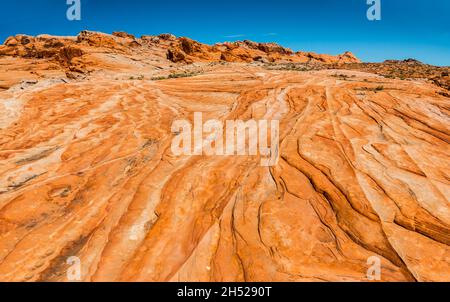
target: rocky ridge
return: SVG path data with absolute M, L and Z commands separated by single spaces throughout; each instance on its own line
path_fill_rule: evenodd
M 84 31 L 75 37 L 62 37 L 43 35 L 35 37 L 24 35 L 18 35 L 8 38 L 0 48 L 0 65 L 4 65 L 10 70 L 14 70 L 18 63 L 26 65 L 30 73 L 29 77 L 36 79 L 41 75 L 65 74 L 70 78 L 79 78 L 95 72 L 110 72 L 116 74 L 120 72 L 147 73 L 165 68 L 182 64 L 222 62 L 305 62 L 340 63 L 360 62 L 355 56 L 348 52 L 339 56 L 319 55 L 312 53 L 295 52 L 273 43 L 257 43 L 249 41 L 216 44 L 212 46 L 200 43 L 190 39 L 182 37 L 178 38 L 170 34 L 162 34 L 158 36 L 151 36 L 145 35 L 139 38 L 124 32 L 115 32 L 111 35 L 97 32 Z M 0 78 L 0 88 L 7 88 L 18 82 L 13 79 L 15 75 L 11 74 L 9 79 Z M 21 72 L 17 80 L 24 76 Z M 23 66 L 18 69 L 23 72 Z M 34 65 L 40 65 L 36 69 Z M 11 62 L 15 63 L 8 66 Z

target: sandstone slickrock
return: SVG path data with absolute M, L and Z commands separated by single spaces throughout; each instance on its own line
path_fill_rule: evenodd
M 226 45 L 206 46 L 190 40 L 166 35 L 135 38 L 122 33 L 111 35 L 85 32 L 76 38 L 62 38 L 50 58 L 36 46 L 54 42 L 53 38 L 18 37 L 9 39 L 0 50 L 0 74 L 4 80 L 14 67 L 14 79 L 0 91 L 0 261 L 0 281 L 67 281 L 68 257 L 75 256 L 81 260 L 83 281 L 367 281 L 368 259 L 376 255 L 381 261 L 382 281 L 450 281 L 450 135 L 449 98 L 437 93 L 446 91 L 426 80 L 388 79 L 371 73 L 351 70 L 288 71 L 267 69 L 264 65 L 243 63 L 256 54 L 266 60 L 266 54 L 294 57 L 315 57 L 311 55 L 296 55 L 275 45 L 262 45 L 243 42 L 246 46 Z M 174 135 L 171 131 L 172 122 L 178 119 L 192 120 L 194 112 L 202 111 L 206 119 L 230 120 L 275 119 L 280 121 L 280 160 L 274 167 L 260 167 L 258 156 L 174 156 L 170 147 Z M 119 74 L 138 74 L 147 68 L 154 73 L 199 68 L 203 71 L 194 76 L 161 80 L 117 78 Z M 82 78 L 57 80 L 74 66 L 93 70 Z M 172 47 L 193 63 L 188 66 L 166 60 L 167 52 Z M 216 59 L 229 55 L 232 63 L 217 63 Z M 353 56 L 348 53 L 335 60 L 353 60 Z M 316 61 L 328 61 L 332 57 L 324 56 Z M 129 48 L 134 40 L 142 46 Z
M 211 46 L 183 37 L 178 38 L 170 34 L 162 34 L 158 36 L 143 36 L 139 38 L 124 32 L 115 32 L 111 35 L 98 32 L 82 31 L 77 37 L 63 37 L 44 35 L 34 37 L 26 35 L 18 35 L 8 38 L 0 48 L 0 65 L 8 65 L 7 70 L 15 70 L 15 63 L 11 64 L 10 57 L 21 58 L 20 62 L 29 65 L 20 68 L 21 72 L 28 71 L 36 71 L 44 78 L 55 76 L 49 70 L 65 73 L 91 74 L 95 72 L 100 73 L 105 71 L 148 73 L 176 63 L 190 64 L 197 62 L 299 62 L 344 63 L 356 63 L 360 61 L 350 53 L 337 56 L 295 53 L 275 43 L 257 43 L 249 41 L 216 44 Z M 8 76 L 1 74 L 0 79 L 0 89 L 8 88 L 21 81 L 23 74 L 17 77 L 13 74 Z M 36 68 L 35 64 L 48 64 L 48 66 Z
M 411 79 L 427 79 L 436 85 L 450 91 L 450 67 L 444 67 L 428 65 L 414 59 L 407 59 L 402 61 L 396 60 L 387 60 L 381 63 L 358 63 L 338 64 L 330 64 L 326 66 L 329 68 L 337 68 L 355 70 L 365 71 L 378 74 L 388 78 Z

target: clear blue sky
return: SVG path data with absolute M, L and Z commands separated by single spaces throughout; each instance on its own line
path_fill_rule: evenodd
M 66 16 L 66 0 L 3 0 L 0 4 L 0 40 L 4 41 L 8 36 L 21 33 L 35 35 L 45 33 L 57 35 L 75 35 L 80 31 L 86 29 L 110 33 L 121 30 L 137 35 L 169 32 L 179 36 L 185 36 L 210 44 L 218 42 L 248 39 L 261 42 L 276 42 L 296 50 L 312 51 L 322 53 L 337 54 L 349 50 L 365 61 L 382 61 L 386 59 L 402 59 L 412 57 L 431 64 L 450 66 L 450 0 L 382 0 L 382 21 L 369 22 L 366 17 L 367 5 L 365 0 L 226 0 L 222 1 L 208 0 L 82 0 L 82 21 L 67 21 Z

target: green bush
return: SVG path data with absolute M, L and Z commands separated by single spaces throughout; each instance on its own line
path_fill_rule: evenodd
M 163 76 L 153 77 L 152 80 L 156 81 L 170 79 L 180 78 L 196 76 L 197 75 L 201 73 L 195 72 L 185 72 L 183 73 L 173 73 L 167 76 Z

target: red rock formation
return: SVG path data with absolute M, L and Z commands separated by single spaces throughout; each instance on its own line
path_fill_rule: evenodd
M 32 59 L 52 59 L 60 63 L 62 68 L 81 73 L 108 68 L 110 65 L 105 55 L 133 57 L 137 61 L 142 61 L 144 57 L 156 57 L 169 60 L 164 65 L 171 63 L 216 62 L 224 61 L 229 62 L 305 62 L 338 63 L 352 63 L 360 61 L 350 53 L 337 56 L 319 55 L 311 53 L 296 53 L 275 43 L 256 43 L 248 40 L 240 42 L 218 44 L 211 46 L 184 37 L 178 38 L 169 34 L 164 34 L 157 36 L 144 36 L 139 39 L 125 32 L 115 32 L 111 35 L 83 30 L 77 37 L 57 37 L 45 35 L 34 37 L 23 35 L 8 38 L 0 48 L 0 57 L 9 56 L 20 57 Z M 79 58 L 72 62 L 74 57 Z
M 108 35 L 84 32 L 77 38 L 11 37 L 1 49 L 0 80 L 4 88 L 0 93 L 0 264 L 0 281 L 68 281 L 68 257 L 81 259 L 81 281 L 368 281 L 367 273 L 373 256 L 381 262 L 381 281 L 450 281 L 450 147 L 449 98 L 442 95 L 445 90 L 425 80 L 405 81 L 353 70 L 316 70 L 312 71 L 268 70 L 265 64 L 246 64 L 258 56 L 260 60 L 322 62 L 354 60 L 350 53 L 335 57 L 301 53 L 292 54 L 273 45 L 262 46 L 247 42 L 209 46 L 187 39 L 167 35 L 137 39 L 122 34 Z M 170 147 L 174 136 L 171 127 L 174 120 L 191 119 L 199 110 L 208 119 L 228 120 L 273 119 L 280 121 L 280 161 L 273 167 L 260 167 L 260 156 L 175 156 Z M 191 65 L 173 63 L 166 59 L 167 50 L 180 52 Z M 64 76 L 74 65 L 89 71 L 73 80 Z M 165 75 L 171 72 L 168 80 L 134 77 L 144 71 Z M 142 45 L 134 48 L 128 46 L 133 40 Z M 196 76 L 188 71 L 202 69 Z M 219 60 L 241 62 L 227 64 Z
M 184 37 L 178 38 L 170 34 L 162 34 L 158 36 L 143 36 L 139 38 L 124 32 L 115 32 L 111 35 L 92 31 L 83 31 L 76 37 L 61 37 L 42 35 L 35 37 L 23 35 L 8 38 L 0 48 L 0 59 L 9 62 L 10 57 L 17 57 L 24 58 L 30 65 L 26 68 L 34 72 L 34 65 L 43 63 L 44 58 L 53 70 L 58 70 L 63 74 L 67 74 L 71 79 L 94 72 L 113 72 L 146 73 L 150 70 L 157 70 L 175 64 L 190 64 L 196 62 L 228 62 L 241 63 L 260 62 L 267 63 L 292 62 L 300 63 L 313 62 L 330 64 L 331 63 L 343 63 L 360 62 L 350 53 L 334 56 L 298 53 L 274 43 L 258 43 L 246 40 L 239 42 L 218 44 L 211 46 Z M 19 82 L 21 78 L 4 79 L 0 74 L 0 88 L 7 88 Z M 48 73 L 45 68 L 37 71 L 43 76 L 50 74 L 54 76 L 54 72 Z
M 254 61 L 271 62 L 319 62 L 328 64 L 333 63 L 355 63 L 360 62 L 352 53 L 348 52 L 338 56 L 323 55 L 319 55 L 312 53 L 304 53 L 300 52 L 296 53 L 275 43 L 258 43 L 246 40 L 230 43 L 229 42 L 217 44 L 213 46 L 209 46 L 186 38 L 180 38 L 172 42 L 168 58 L 177 62 L 183 61 L 187 63 L 210 61 L 241 62 L 249 63 Z

